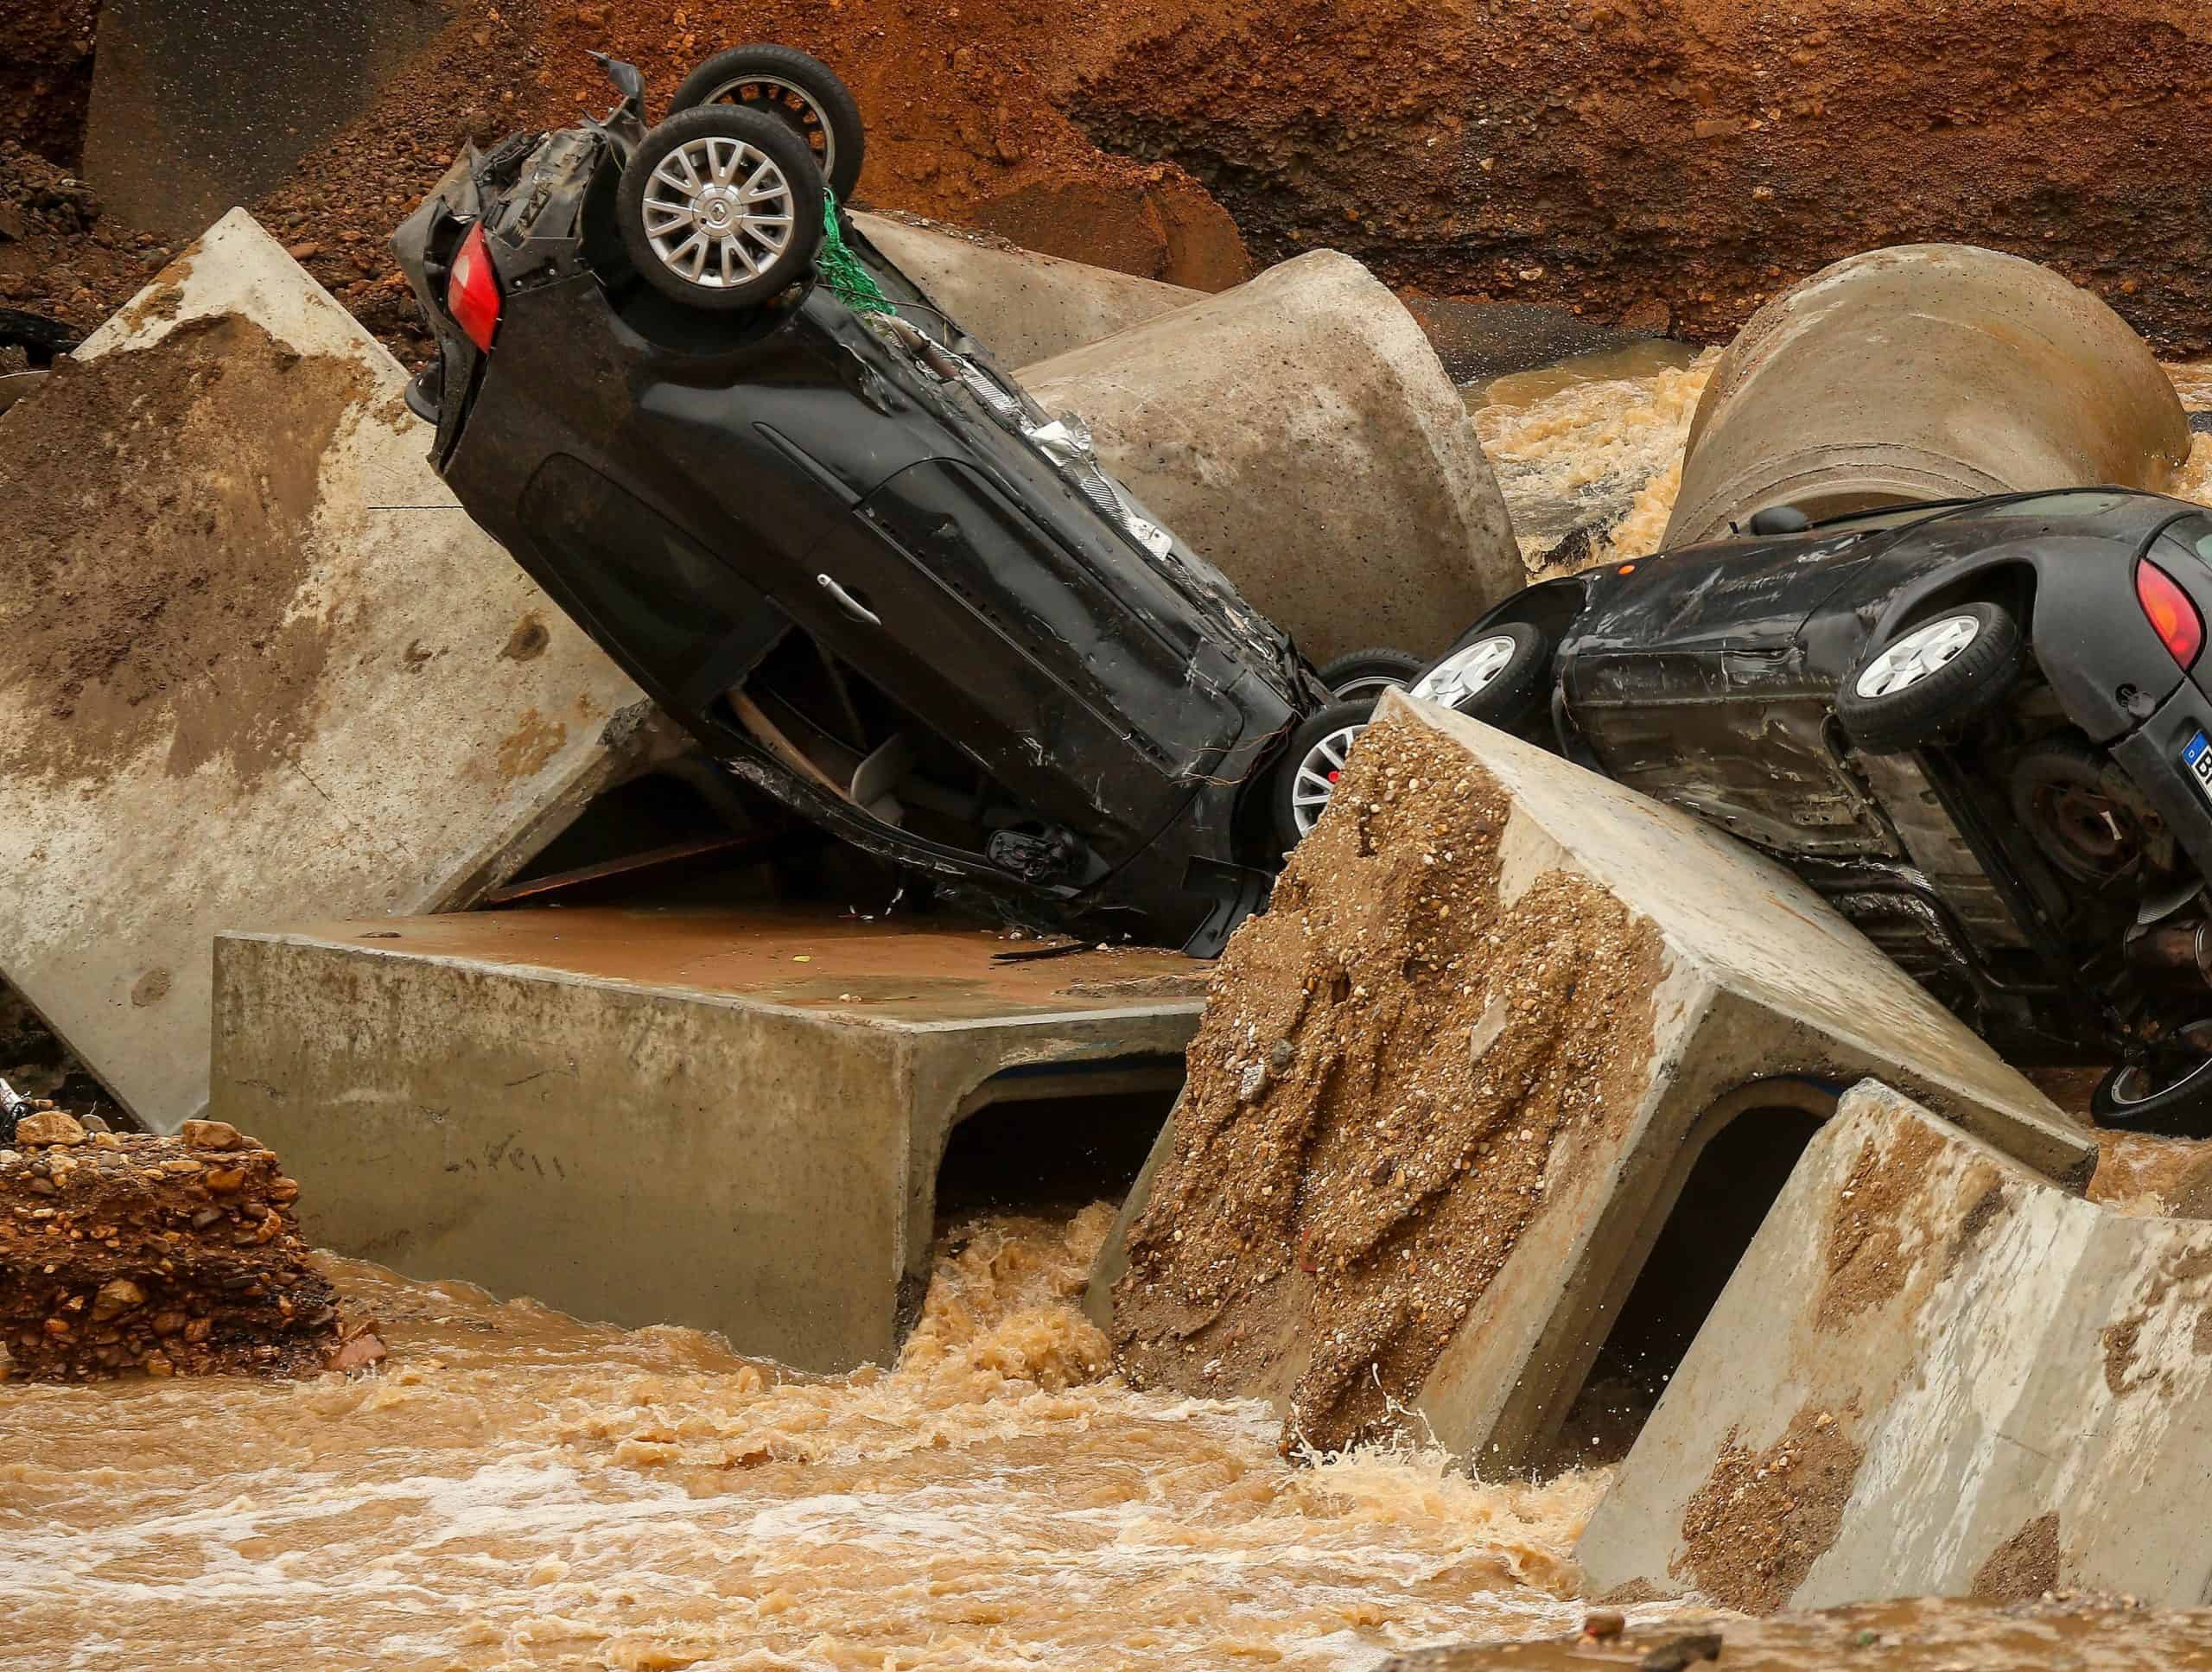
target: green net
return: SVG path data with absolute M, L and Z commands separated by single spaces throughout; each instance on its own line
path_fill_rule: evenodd
M 816 266 L 832 294 L 855 312 L 894 314 L 894 305 L 887 298 L 869 272 L 842 238 L 838 222 L 838 206 L 834 193 L 824 191 L 824 231 L 816 257 Z

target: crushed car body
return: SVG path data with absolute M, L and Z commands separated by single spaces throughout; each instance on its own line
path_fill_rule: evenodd
M 1534 585 L 1485 617 L 1413 686 L 1413 693 L 1497 724 L 1728 830 L 1789 866 L 2012 1060 L 2031 1065 L 2112 1064 L 2093 1102 L 2101 1120 L 2156 1129 L 2212 1134 L 2212 677 L 2201 657 L 2212 595 L 2212 520 L 2200 506 L 2129 489 L 2088 489 L 1887 508 L 1812 524 L 1789 510 L 1761 513 L 1742 536 Z
M 1287 817 L 1285 753 L 1332 695 L 1287 639 L 1101 468 L 1078 423 L 1048 414 L 830 206 L 819 262 L 779 288 L 747 277 L 812 245 L 821 185 L 742 118 L 700 106 L 646 130 L 634 71 L 615 65 L 623 102 L 605 123 L 514 137 L 486 155 L 467 151 L 398 232 L 395 245 L 442 353 L 410 389 L 410 405 L 437 425 L 433 462 L 467 510 L 715 760 L 838 836 L 1023 919 L 1211 950 L 1264 898 Z M 759 229 L 741 235 L 733 219 L 766 205 Z

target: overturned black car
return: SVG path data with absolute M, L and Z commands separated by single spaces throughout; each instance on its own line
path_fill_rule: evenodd
M 1048 415 L 856 232 L 823 189 L 857 173 L 862 138 L 849 96 L 822 65 L 780 48 L 744 48 L 700 67 L 663 124 L 648 130 L 638 73 L 608 63 L 622 100 L 607 119 L 466 153 L 397 234 L 395 246 L 442 351 L 409 398 L 437 427 L 433 461 L 466 508 L 718 761 L 855 845 L 1032 921 L 1211 950 L 1265 897 L 1271 868 L 1299 831 L 1287 756 L 1355 717 L 1282 635 L 1101 467 L 1078 422 Z
M 1813 524 L 1787 509 L 1760 513 L 1744 537 L 1544 582 L 1494 609 L 1413 685 L 1414 693 L 1512 731 L 1730 831 L 1789 866 L 2009 1058 L 2025 1065 L 2110 1064 L 2092 1104 L 2101 1121 L 2197 1135 L 2212 1133 L 2212 669 L 2201 659 L 2212 601 L 2212 517 L 2198 505 L 2126 489 L 2092 489 L 1891 508 Z

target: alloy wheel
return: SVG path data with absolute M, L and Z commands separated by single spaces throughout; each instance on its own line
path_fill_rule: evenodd
M 1297 766 L 1292 793 L 1293 817 L 1300 836 L 1309 834 L 1326 807 L 1341 777 L 1351 746 L 1364 729 L 1364 726 L 1353 725 L 1333 730 L 1317 741 Z
M 654 170 L 642 204 L 645 233 L 655 253 L 668 270 L 705 289 L 724 289 L 757 277 L 791 245 L 796 204 L 791 184 L 774 161 L 744 140 L 707 135 L 674 149 Z
M 1962 653 L 1978 637 L 1981 625 L 1974 614 L 1960 613 L 1937 619 L 1912 630 L 1884 649 L 1859 676 L 1854 688 L 1859 697 L 1871 699 L 1891 696 L 1916 685 Z

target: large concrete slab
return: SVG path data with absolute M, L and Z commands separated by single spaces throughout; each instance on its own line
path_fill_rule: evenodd
M 1524 583 L 1525 574 L 1508 512 L 1464 404 L 1412 314 L 1358 262 L 1333 251 L 1316 251 L 1281 264 L 1247 283 L 1020 371 L 1019 378 L 1051 412 L 1077 414 L 1090 426 L 1103 462 L 1192 546 L 1221 569 L 1317 662 L 1377 645 L 1422 655 L 1440 652 L 1490 605 Z
M 2212 1389 L 2212 1224 L 2125 1214 L 2079 1198 L 1885 1087 L 1860 1085 L 1808 1148 L 1591 1522 L 1577 1552 L 1594 1593 L 1627 1584 L 1698 1591 L 1745 1611 L 1815 1607 L 1909 1594 L 1973 1595 L 2010 1603 L 2060 1586 L 2130 1594 L 2176 1607 L 2212 1603 L 2212 1544 L 2202 1535 L 2212 1442 L 2202 1419 Z
M 669 916 L 598 910 L 486 912 L 226 936 L 218 943 L 213 1109 L 278 1149 L 300 1180 L 312 1239 L 423 1277 L 455 1276 L 626 1326 L 669 1321 L 720 1330 L 741 1350 L 824 1372 L 890 1357 L 925 1287 L 938 1173 L 952 1127 L 990 1103 L 1177 1084 L 1206 968 L 1169 953 L 1094 951 L 1032 963 L 995 963 L 1007 943 L 977 929 L 866 923 L 825 909 L 807 914 Z M 1079 1100 L 1055 1112 L 1056 1122 L 1088 1119 Z
M 240 211 L 224 218 L 31 399 L 0 416 L 0 488 L 16 506 L 0 547 L 0 766 L 10 807 L 0 824 L 0 970 L 135 1116 L 162 1131 L 200 1112 L 205 1101 L 213 934 L 326 914 L 448 910 L 505 879 L 619 770 L 648 712 L 634 688 L 462 512 L 426 463 L 430 433 L 403 405 L 404 370 Z
M 908 217 L 861 213 L 851 216 L 861 232 L 932 301 L 1009 367 L 1042 361 L 1204 298 L 1199 290 L 1026 250 L 985 234 Z
M 2094 1142 L 1799 881 L 1712 828 L 1493 729 L 1394 694 L 1357 747 L 1327 814 L 1293 855 L 1268 912 L 1243 926 L 1224 956 L 1178 1109 L 1094 1271 L 1090 1305 L 1139 1383 L 1271 1399 L 1285 1414 L 1287 1436 L 1332 1448 L 1395 1426 L 1408 1408 L 1451 1450 L 1488 1471 L 1534 1467 L 1545 1458 L 1703 1150 L 1730 1123 L 1800 1125 L 1843 1084 L 1873 1073 L 1895 1080 L 2044 1177 L 2077 1186 L 2094 1165 Z

